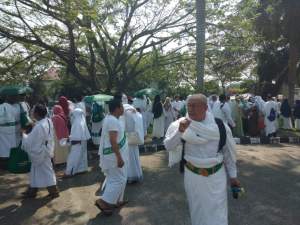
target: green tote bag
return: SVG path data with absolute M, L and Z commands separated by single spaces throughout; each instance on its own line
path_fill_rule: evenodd
M 8 164 L 8 171 L 12 173 L 27 173 L 30 171 L 31 163 L 29 159 L 28 155 L 25 151 L 21 149 L 21 145 L 17 146 L 19 147 L 13 148 L 11 149 Z

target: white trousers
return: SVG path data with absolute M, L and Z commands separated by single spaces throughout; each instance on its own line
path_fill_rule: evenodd
M 226 183 L 227 185 L 225 170 L 223 166 L 218 172 L 208 177 L 201 176 L 190 171 L 189 169 L 185 168 L 184 183 L 185 189 L 187 196 L 189 207 L 191 217 L 192 225 L 228 225 L 228 213 Z
M 121 201 L 123 201 L 127 180 L 127 169 L 125 164 L 122 168 L 118 168 L 118 167 L 105 170 L 105 174 L 106 176 L 102 189 L 104 189 L 103 196 L 102 194 L 101 199 L 110 204 L 116 204 Z

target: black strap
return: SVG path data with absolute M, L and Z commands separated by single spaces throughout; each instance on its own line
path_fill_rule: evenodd
M 49 133 L 48 133 L 50 136 L 50 128 L 51 130 L 49 119 L 47 119 L 47 120 L 49 127 Z M 45 143 L 46 147 L 48 144 L 48 140 L 46 140 Z
M 50 135 L 51 126 L 50 125 L 49 119 L 47 119 L 47 120 L 49 127 L 49 133 L 48 134 Z
M 218 118 L 215 118 L 215 121 L 218 126 L 220 135 L 218 150 L 219 153 L 225 145 L 226 143 L 226 129 L 224 124 L 222 120 Z
M 179 166 L 180 173 L 184 173 L 184 169 L 186 162 L 185 158 L 184 160 L 185 150 L 185 145 L 186 141 L 183 139 L 181 139 L 182 147 L 182 153 L 180 163 L 180 168 Z
M 226 143 L 226 139 L 227 135 L 225 126 L 222 120 L 218 118 L 215 118 L 215 121 L 218 127 L 220 135 L 219 143 L 218 148 L 218 152 L 220 152 L 225 145 Z M 185 145 L 186 141 L 182 139 L 181 138 L 182 146 L 182 153 L 180 163 L 180 168 L 179 166 L 180 173 L 184 173 L 184 169 L 186 162 L 185 158 L 184 160 L 185 152 Z

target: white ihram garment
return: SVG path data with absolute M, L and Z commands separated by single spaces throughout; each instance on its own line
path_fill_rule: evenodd
M 218 118 L 222 120 L 226 125 L 228 124 L 233 127 L 235 127 L 235 123 L 233 119 L 232 120 L 231 110 L 229 104 L 227 102 L 223 103 L 222 103 L 218 101 L 218 102 L 215 103 L 212 111 L 215 118 Z
M 106 177 L 102 185 L 103 195 L 102 193 L 101 199 L 110 204 L 115 204 L 120 201 L 123 201 L 124 192 L 126 187 L 127 179 L 127 174 L 128 152 L 128 146 L 125 135 L 124 130 L 124 126 L 120 120 L 113 116 L 109 114 L 104 118 L 101 138 L 99 148 L 100 162 L 100 166 L 103 172 Z M 125 164 L 121 169 L 117 165 L 117 160 L 115 154 L 112 150 L 106 153 L 105 149 L 111 148 L 111 145 L 109 137 L 109 131 L 117 131 L 117 140 L 119 144 L 123 143 L 122 147 L 119 150 Z
M 31 161 L 31 168 L 29 176 L 30 180 L 30 187 L 35 188 L 41 188 L 56 185 L 56 179 L 51 160 L 54 154 L 54 131 L 52 121 L 46 118 L 37 122 L 33 128 L 33 130 L 27 135 L 23 133 L 22 147 L 28 154 Z
M 84 172 L 88 170 L 87 147 L 87 142 L 91 137 L 88 129 L 86 123 L 85 116 L 83 110 L 79 108 L 75 108 L 73 112 L 71 114 L 71 129 L 70 138 L 69 136 L 70 141 L 80 141 L 82 142 L 71 146 L 70 154 L 68 156 L 67 162 L 66 175 L 73 175 L 77 173 Z
M 176 147 L 181 146 L 181 138 L 186 139 L 185 150 L 185 159 L 196 167 L 207 168 L 217 165 L 223 161 L 226 168 L 225 170 L 224 166 L 217 172 L 207 177 L 196 174 L 185 168 L 184 183 L 190 210 L 192 225 L 228 225 L 228 211 L 226 185 L 226 173 L 233 178 L 237 176 L 236 165 L 236 154 L 234 141 L 229 127 L 225 124 L 227 135 L 226 144 L 223 148 L 222 153 L 218 153 L 219 135 L 219 130 L 211 113 L 207 112 L 205 120 L 200 122 L 192 121 L 188 129 L 183 134 L 178 131 L 180 120 L 173 122 L 168 129 L 164 143 L 171 156 L 173 151 L 179 160 L 180 159 L 181 151 Z M 174 154 L 170 159 L 175 159 Z

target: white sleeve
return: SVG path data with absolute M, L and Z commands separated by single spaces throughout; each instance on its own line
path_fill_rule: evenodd
M 230 178 L 236 178 L 237 176 L 236 157 L 236 145 L 231 132 L 230 128 L 225 124 L 224 123 L 226 130 L 227 137 L 226 139 L 226 143 L 224 147 L 223 146 L 224 162 L 226 170 L 227 173 Z
M 179 121 L 176 121 L 172 123 L 171 124 L 167 130 L 166 135 L 164 141 L 164 145 L 166 149 L 167 150 L 169 151 L 176 150 L 177 146 L 181 144 L 181 137 L 182 133 L 178 131 L 179 125 Z
M 41 125 L 36 125 L 28 135 L 24 134 L 23 135 L 22 143 L 22 147 L 25 151 L 29 153 L 29 155 L 34 154 L 40 153 L 43 149 L 42 147 L 45 143 L 44 144 L 45 139 L 44 135 L 44 130 Z
M 233 127 L 235 127 L 235 123 L 232 118 L 231 115 L 231 110 L 228 104 L 225 104 L 223 108 L 222 106 L 222 110 L 229 124 Z
M 107 124 L 108 125 L 107 130 L 110 131 L 119 131 L 119 121 L 116 119 L 110 119 Z

